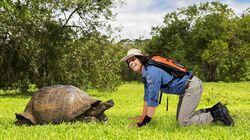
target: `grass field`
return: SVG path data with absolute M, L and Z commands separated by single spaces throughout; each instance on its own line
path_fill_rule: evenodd
M 87 92 L 92 96 L 99 99 L 105 100 L 113 98 L 115 102 L 115 106 L 106 112 L 109 118 L 108 123 L 93 123 L 85 124 L 80 122 L 72 123 L 65 123 L 57 125 L 27 126 L 14 126 L 15 116 L 15 112 L 22 112 L 30 99 L 31 95 L 26 95 L 13 91 L 4 91 L 0 90 L 0 139 L 47 139 L 51 140 L 64 139 L 115 139 L 146 139 L 150 140 L 159 139 L 191 139 L 215 139 L 250 140 L 250 82 L 232 83 L 204 83 L 204 91 L 201 102 L 198 108 L 203 108 L 211 106 L 219 101 L 226 103 L 229 110 L 235 121 L 235 126 L 228 127 L 220 124 L 219 123 L 210 125 L 183 127 L 178 126 L 175 120 L 175 116 L 178 97 L 173 95 L 168 95 L 169 99 L 169 111 L 165 112 L 166 95 L 163 95 L 162 104 L 157 108 L 156 113 L 149 125 L 141 128 L 131 128 L 127 126 L 134 122 L 128 119 L 128 117 L 139 115 L 142 109 L 143 85 L 138 83 L 131 83 L 120 86 L 117 91 L 110 93 L 99 92 L 92 90 Z

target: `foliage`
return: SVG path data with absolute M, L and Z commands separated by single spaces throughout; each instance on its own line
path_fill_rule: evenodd
M 165 25 L 153 28 L 153 36 L 149 44 L 146 49 L 147 52 L 151 54 L 159 54 L 168 57 L 172 57 L 192 68 L 196 74 L 204 80 L 211 81 L 223 80 L 227 81 L 244 80 L 247 72 L 247 64 L 250 58 L 249 51 L 249 11 L 238 17 L 234 14 L 233 10 L 226 5 L 219 2 L 208 2 L 202 4 L 189 6 L 185 8 L 181 8 L 174 12 L 167 14 L 164 18 L 164 24 Z
M 75 1 L 65 0 L 60 1 L 54 0 L 25 0 L 21 1 L 5 0 L 0 2 L 0 8 L 1 12 L 0 17 L 0 32 L 1 36 L 0 41 L 0 66 L 1 64 L 0 73 L 0 88 L 13 87 L 18 87 L 23 90 L 27 90 L 29 83 L 33 83 L 40 87 L 55 84 L 64 84 L 68 83 L 78 85 L 86 88 L 90 86 L 104 89 L 109 88 L 113 89 L 119 82 L 117 74 L 117 64 L 111 65 L 117 62 L 118 54 L 113 56 L 112 60 L 110 61 L 111 56 L 107 56 L 108 53 L 112 53 L 116 50 L 115 46 L 109 44 L 108 39 L 102 39 L 102 43 L 97 41 L 89 40 L 86 38 L 94 38 L 97 40 L 101 37 L 97 30 L 103 29 L 110 30 L 109 26 L 106 21 L 113 18 L 113 13 L 109 10 L 116 4 L 111 0 L 79 0 Z M 79 59 L 65 59 L 68 57 L 73 57 L 74 54 L 82 54 L 84 62 L 79 62 Z M 85 68 L 82 70 L 71 70 L 70 63 L 73 65 L 79 63 L 87 63 L 74 69 L 78 69 Z M 94 59 L 101 58 L 102 61 L 89 59 L 83 54 L 95 55 Z M 88 72 L 93 74 L 97 74 L 97 77 L 85 78 L 89 74 L 80 72 Z M 111 64 L 109 72 L 107 76 L 107 70 L 102 69 Z M 89 85 L 90 81 L 94 84 Z M 101 46 L 99 49 L 95 46 Z M 85 38 L 84 40 L 79 38 Z M 98 63 L 96 66 L 94 63 Z M 113 62 L 110 64 L 106 63 Z M 74 56 L 78 58 L 79 56 Z M 88 65 L 92 66 L 86 67 Z M 110 82 L 112 80 L 115 82 Z
M 163 96 L 161 105 L 157 108 L 154 116 L 149 125 L 141 128 L 129 128 L 128 125 L 133 122 L 127 118 L 138 115 L 140 115 L 143 104 L 143 84 L 131 83 L 120 86 L 117 91 L 110 93 L 106 93 L 90 90 L 87 93 L 96 98 L 103 100 L 114 99 L 115 105 L 105 112 L 110 120 L 106 123 L 94 123 L 84 124 L 80 122 L 74 123 L 65 123 L 57 125 L 49 125 L 33 126 L 29 127 L 25 126 L 15 126 L 14 124 L 15 118 L 14 113 L 23 111 L 31 96 L 26 96 L 20 93 L 13 92 L 8 94 L 4 91 L 0 91 L 0 101 L 1 105 L 0 110 L 0 139 L 28 139 L 75 139 L 126 139 L 132 140 L 145 139 L 178 139 L 182 140 L 199 139 L 221 139 L 232 140 L 239 139 L 246 140 L 250 138 L 249 132 L 250 106 L 249 102 L 250 94 L 249 82 L 233 83 L 222 83 L 204 83 L 204 92 L 199 105 L 198 109 L 212 106 L 219 101 L 226 103 L 229 110 L 235 121 L 235 126 L 226 127 L 221 124 L 216 124 L 200 126 L 181 127 L 177 125 L 175 119 L 178 96 L 172 95 L 168 95 L 169 99 L 169 111 L 165 112 L 166 99 L 166 95 Z
M 66 53 L 62 60 L 61 66 L 64 68 L 62 75 L 66 75 L 61 82 L 65 82 L 68 84 L 72 84 L 85 89 L 90 88 L 94 88 L 102 90 L 111 90 L 116 88 L 121 82 L 119 73 L 121 69 L 120 68 L 121 63 L 120 62 L 120 58 L 122 57 L 122 53 L 119 51 L 120 49 L 118 45 L 114 45 L 106 40 L 106 37 L 98 37 L 94 34 L 93 37 L 86 38 L 82 38 L 69 44 L 68 45 Z

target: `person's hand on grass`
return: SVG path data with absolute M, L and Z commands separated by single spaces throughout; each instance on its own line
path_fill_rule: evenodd
M 138 123 L 132 123 L 127 126 L 130 128 L 138 127 L 137 124 Z
M 140 119 L 143 117 L 139 116 L 135 116 L 133 117 L 129 117 L 130 120 L 136 121 L 136 123 L 134 122 L 128 125 L 129 128 L 138 127 L 138 122 L 139 122 L 143 121 Z
M 129 117 L 130 120 L 141 121 L 141 116 L 136 116 L 134 117 Z

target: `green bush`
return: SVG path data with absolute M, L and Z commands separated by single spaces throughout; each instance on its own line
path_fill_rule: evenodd
M 91 88 L 95 88 L 101 90 L 112 90 L 116 87 L 121 83 L 120 76 L 119 74 L 121 70 L 121 66 L 120 59 L 123 56 L 118 45 L 113 45 L 109 42 L 103 37 L 99 37 L 95 36 L 96 37 L 85 39 L 83 38 L 68 44 L 67 50 L 60 64 L 63 69 L 63 73 L 62 82 L 66 84 L 71 84 L 75 85 L 84 89 Z

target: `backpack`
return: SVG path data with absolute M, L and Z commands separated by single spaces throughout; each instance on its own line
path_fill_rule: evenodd
M 180 78 L 183 77 L 188 71 L 188 69 L 179 63 L 175 61 L 172 59 L 166 58 L 159 56 L 154 56 L 150 58 L 148 62 L 148 65 L 153 65 L 162 69 L 168 73 L 174 75 L 172 76 Z
M 173 60 L 174 59 L 165 58 L 161 56 L 155 55 L 157 56 L 152 56 L 149 60 L 147 64 L 149 65 L 153 65 L 162 69 L 168 73 L 174 75 L 172 76 L 180 78 L 183 77 L 186 73 L 187 75 L 188 69 L 179 63 Z M 159 102 L 160 105 L 161 103 L 162 95 L 162 91 L 160 91 Z M 167 96 L 167 100 L 166 111 L 168 111 L 168 107 L 169 101 Z

